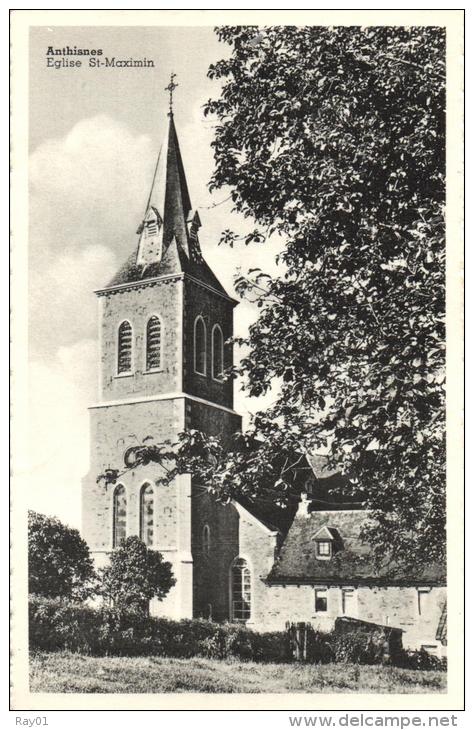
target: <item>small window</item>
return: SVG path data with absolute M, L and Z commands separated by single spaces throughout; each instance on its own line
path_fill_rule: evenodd
M 211 545 L 210 527 L 206 524 L 203 528 L 202 537 L 202 549 L 204 556 L 208 557 L 210 555 Z
M 204 321 L 200 315 L 195 321 L 194 330 L 194 368 L 195 372 L 205 376 L 206 373 L 206 327 Z
M 118 361 L 117 370 L 118 374 L 131 372 L 132 364 L 132 327 L 128 321 L 125 321 L 120 324 L 118 332 Z
M 118 485 L 114 491 L 113 502 L 113 548 L 118 547 L 122 541 L 126 539 L 127 501 L 125 487 L 122 485 Z
M 161 330 L 161 324 L 160 319 L 156 316 L 151 316 L 147 323 L 146 340 L 146 367 L 147 371 L 153 370 L 157 370 L 161 368 L 161 339 L 162 335 Z
M 231 574 L 231 614 L 232 620 L 237 621 L 244 622 L 251 618 L 251 573 L 246 561 L 241 558 L 237 558 L 232 565 Z
M 316 543 L 316 553 L 318 557 L 331 557 L 332 551 L 332 545 L 331 541 L 318 540 Z
M 343 588 L 342 591 L 342 614 L 347 615 L 353 616 L 355 609 L 355 593 L 354 589 L 350 588 Z
M 149 547 L 153 546 L 154 540 L 154 496 L 153 487 L 148 483 L 141 488 L 140 497 L 140 539 Z
M 224 344 L 222 331 L 219 325 L 214 325 L 212 332 L 212 374 L 214 379 L 222 379 L 224 368 Z
M 327 612 L 327 590 L 315 590 L 315 612 Z

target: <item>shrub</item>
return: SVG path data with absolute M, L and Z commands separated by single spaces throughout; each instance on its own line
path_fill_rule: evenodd
M 235 657 L 241 660 L 268 661 L 285 661 L 289 659 L 287 632 L 257 633 L 243 626 L 231 624 L 219 624 L 199 619 L 175 621 L 163 618 L 147 617 L 143 613 L 104 606 L 98 608 L 35 596 L 31 596 L 29 606 L 30 648 L 51 651 L 63 649 L 98 655 L 125 655 L 129 656 L 156 655 L 186 658 L 196 656 L 221 659 Z
M 99 626 L 96 615 L 86 606 L 69 602 L 59 598 L 49 599 L 39 596 L 31 596 L 29 603 L 29 642 L 31 648 L 52 651 L 63 649 L 90 653 L 91 647 L 96 644 Z
M 67 526 L 56 519 L 29 510 L 28 517 L 28 573 L 29 593 L 41 595 L 51 598 L 64 597 L 81 600 L 91 595 L 94 591 L 94 582 L 96 578 L 88 547 L 77 530 Z
M 163 556 L 157 551 L 151 550 L 136 536 L 131 536 L 124 540 L 121 545 L 112 551 L 110 558 L 110 564 L 101 570 L 102 586 L 101 594 L 123 610 L 147 614 L 149 609 L 149 602 L 154 597 L 161 601 L 176 583 L 172 573 L 171 564 L 163 560 Z
M 367 631 L 354 629 L 356 630 L 344 633 L 332 632 L 330 642 L 335 662 L 363 664 L 382 664 L 387 654 L 387 641 L 384 632 L 381 630 Z
M 49 651 L 65 650 L 100 656 L 161 656 L 187 658 L 195 656 L 216 659 L 227 659 L 233 657 L 242 661 L 269 662 L 287 662 L 293 659 L 287 631 L 259 633 L 239 624 L 220 624 L 200 619 L 173 620 L 146 616 L 142 613 L 103 606 L 96 608 L 63 600 L 32 596 L 29 605 L 29 640 L 31 649 Z M 386 656 L 386 638 L 383 631 L 370 631 L 354 630 L 343 633 L 334 632 L 326 633 L 308 630 L 308 660 L 317 663 L 337 662 L 361 664 L 381 664 Z M 422 650 L 417 652 L 402 652 L 395 663 L 399 666 L 415 669 L 444 669 L 443 661 Z
M 317 663 L 328 663 L 334 660 L 334 651 L 331 640 L 333 634 L 316 631 L 312 631 L 309 636 L 308 647 L 308 655 L 309 661 Z
M 440 657 L 430 654 L 424 648 L 414 651 L 403 651 L 397 659 L 396 663 L 399 667 L 418 670 L 442 670 L 446 669 L 447 663 L 446 657 Z

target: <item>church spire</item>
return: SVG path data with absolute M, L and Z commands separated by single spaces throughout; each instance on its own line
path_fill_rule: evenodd
M 146 265 L 159 262 L 169 246 L 175 239 L 178 246 L 188 257 L 192 255 L 195 245 L 197 229 L 200 224 L 198 214 L 192 210 L 173 114 L 173 92 L 177 85 L 174 80 L 176 74 L 172 74 L 170 82 L 166 89 L 170 95 L 168 118 L 168 128 L 158 158 L 143 220 L 138 230 L 140 237 L 137 255 L 137 265 Z
M 152 182 L 142 219 L 137 231 L 139 237 L 138 244 L 123 265 L 109 283 L 108 288 L 158 277 L 186 274 L 228 297 L 224 289 L 202 256 L 198 235 L 198 231 L 201 226 L 199 215 L 192 207 L 182 160 L 173 114 L 174 92 L 177 86 L 174 73 L 166 89 L 169 94 L 169 108 L 167 116 L 167 128 L 154 170 Z

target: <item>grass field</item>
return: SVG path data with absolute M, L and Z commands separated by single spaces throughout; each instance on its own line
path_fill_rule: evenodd
M 446 673 L 435 671 L 417 671 L 390 667 L 331 664 L 324 665 L 262 664 L 194 658 L 190 659 L 179 659 L 159 657 L 93 657 L 63 652 L 58 653 L 33 653 L 30 658 L 30 688 L 31 692 L 136 693 L 199 692 L 230 693 L 274 693 L 297 692 L 318 693 L 345 692 L 396 693 L 446 692 Z

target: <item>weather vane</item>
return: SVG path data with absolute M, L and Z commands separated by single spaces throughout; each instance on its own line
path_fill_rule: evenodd
M 179 84 L 175 83 L 174 80 L 176 76 L 176 74 L 175 73 L 171 73 L 170 78 L 170 82 L 166 88 L 165 86 L 165 90 L 169 92 L 170 99 L 169 100 L 169 113 L 172 114 L 173 112 L 173 93 Z

